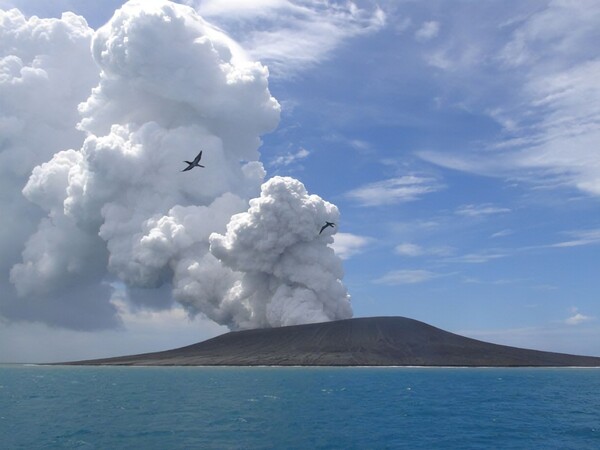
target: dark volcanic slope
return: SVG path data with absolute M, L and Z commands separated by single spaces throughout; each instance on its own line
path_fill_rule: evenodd
M 130 356 L 79 362 L 69 364 L 104 365 L 299 365 L 313 366 L 410 365 L 433 366 L 600 366 L 600 358 L 579 356 L 522 349 L 486 343 L 447 332 L 418 321 L 401 317 L 377 317 L 352 319 L 332 322 L 275 328 L 231 332 L 203 342 L 173 350 Z

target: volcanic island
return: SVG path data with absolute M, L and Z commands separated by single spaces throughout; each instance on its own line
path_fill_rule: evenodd
M 489 343 L 465 337 L 445 331 L 422 322 L 404 317 L 367 317 L 301 325 L 234 331 L 191 345 L 171 350 L 127 356 L 63 363 L 70 365 L 166 366 L 402 366 L 475 367 L 600 367 L 600 357 L 580 356 L 519 348 Z

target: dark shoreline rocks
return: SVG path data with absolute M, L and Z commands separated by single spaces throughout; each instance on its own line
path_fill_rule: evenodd
M 228 333 L 196 344 L 172 350 L 128 356 L 64 363 L 70 365 L 173 366 L 401 366 L 455 366 L 478 367 L 600 367 L 600 357 L 580 356 L 524 349 L 488 343 L 450 333 L 418 321 L 402 317 L 372 317 L 276 328 L 248 330 Z

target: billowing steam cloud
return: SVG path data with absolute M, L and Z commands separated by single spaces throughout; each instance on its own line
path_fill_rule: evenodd
M 116 311 L 110 300 L 110 282 L 120 280 L 127 287 L 131 301 L 147 307 L 169 307 L 172 299 L 166 296 L 158 303 L 148 290 L 172 285 L 173 298 L 183 304 L 191 314 L 200 314 L 232 328 L 283 325 L 351 317 L 351 309 L 342 279 L 341 262 L 329 247 L 331 230 L 318 234 L 324 220 L 337 221 L 338 208 L 308 193 L 297 180 L 276 178 L 264 184 L 260 198 L 247 202 L 259 194 L 266 173 L 258 160 L 261 135 L 277 127 L 280 107 L 268 91 L 268 71 L 262 64 L 250 61 L 236 44 L 197 15 L 191 8 L 161 0 L 139 0 L 126 3 L 105 26 L 93 33 L 79 16 L 66 15 L 60 20 L 26 19 L 15 11 L 3 13 L 4 35 L 13 28 L 34 39 L 42 23 L 47 30 L 45 42 L 27 42 L 26 57 L 8 53 L 22 42 L 0 45 L 0 103 L 10 101 L 9 86 L 30 83 L 39 84 L 44 96 L 32 103 L 43 119 L 28 117 L 14 105 L 12 116 L 0 116 L 0 127 L 14 133 L 17 139 L 0 141 L 2 160 L 13 172 L 11 181 L 28 201 L 18 200 L 12 221 L 40 219 L 36 230 L 24 230 L 17 241 L 7 233 L 2 236 L 2 247 L 12 246 L 2 267 L 10 270 L 9 295 L 0 303 L 2 315 L 77 328 L 107 327 L 117 322 Z M 52 130 L 33 142 L 21 135 L 35 122 Z M 183 160 L 191 160 L 202 148 L 205 167 L 182 173 Z M 52 103 L 67 108 L 64 115 L 53 116 Z M 56 51 L 44 48 L 57 36 Z M 71 69 L 73 73 L 66 81 L 61 77 Z M 93 61 L 86 50 L 91 41 Z M 73 112 L 80 100 L 78 120 Z M 17 244 L 22 254 L 15 258 Z
M 343 275 L 340 258 L 325 243 L 333 243 L 331 236 L 318 234 L 325 221 L 337 221 L 339 213 L 336 207 L 315 195 L 309 195 L 302 183 L 291 178 L 276 177 L 263 184 L 260 198 L 251 200 L 248 212 L 235 215 L 230 219 L 225 236 L 215 233 L 210 236 L 210 252 L 227 266 L 244 274 L 242 278 L 229 292 L 227 296 L 232 302 L 247 305 L 251 315 L 242 324 L 249 326 L 280 326 L 352 317 L 348 294 L 340 281 Z
M 23 196 L 21 192 L 35 166 L 47 161 L 59 150 L 80 146 L 84 135 L 76 126 L 80 118 L 76 106 L 89 95 L 91 89 L 99 80 L 98 71 L 89 49 L 93 33 L 83 18 L 67 13 L 60 19 L 26 19 L 18 10 L 0 11 L 0 207 L 0 311 L 4 316 L 17 319 L 40 320 L 75 328 L 95 328 L 115 325 L 115 309 L 106 301 L 90 300 L 110 296 L 110 290 L 95 267 L 80 277 L 50 277 L 60 270 L 59 265 L 73 271 L 76 263 L 67 255 L 57 255 L 52 251 L 65 234 L 53 235 L 48 232 L 44 240 L 39 234 L 29 238 L 39 225 L 40 229 L 48 228 L 62 220 L 62 216 L 41 218 L 46 214 Z M 19 289 L 23 297 L 19 298 L 14 285 L 10 283 L 8 278 L 11 267 L 20 260 L 24 245 L 28 238 L 29 242 L 22 255 L 28 261 L 33 253 L 38 255 L 39 275 L 50 280 L 45 290 L 54 290 L 51 300 L 38 289 L 40 283 L 27 287 L 21 282 Z M 67 184 L 63 181 L 62 187 L 56 181 L 47 186 L 47 193 L 39 192 L 34 201 L 51 200 L 51 189 L 62 190 Z M 65 171 L 59 163 L 54 169 Z M 73 244 L 79 237 L 67 235 L 68 239 L 74 237 Z M 52 173 L 46 175 L 57 181 Z M 101 260 L 101 252 L 94 260 Z

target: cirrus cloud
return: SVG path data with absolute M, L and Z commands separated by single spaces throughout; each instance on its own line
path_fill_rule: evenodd
M 386 25 L 386 15 L 380 7 L 363 8 L 352 2 L 334 2 L 314 0 L 262 0 L 258 3 L 251 0 L 238 0 L 232 1 L 206 0 L 202 1 L 190 0 L 186 3 L 194 5 L 201 14 L 225 29 L 231 29 L 235 38 L 239 40 L 252 57 L 268 64 L 275 76 L 291 76 L 330 57 L 334 50 L 353 37 L 376 32 Z M 261 21 L 260 29 L 255 26 L 256 19 Z
M 441 190 L 443 187 L 436 179 L 417 175 L 407 175 L 367 184 L 352 190 L 346 193 L 347 197 L 358 202 L 361 206 L 378 206 L 415 201 L 427 194 Z
M 402 285 L 423 283 L 439 277 L 440 275 L 427 270 L 417 269 L 406 269 L 402 270 L 398 270 L 392 271 L 373 281 L 378 284 L 393 285 Z

